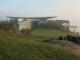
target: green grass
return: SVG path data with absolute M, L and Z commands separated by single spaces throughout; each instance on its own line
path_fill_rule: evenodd
M 44 29 L 36 28 L 38 29 L 33 29 L 33 30 L 32 34 L 38 36 L 42 38 L 56 38 L 60 36 L 71 35 L 72 33 L 68 31 L 65 31 L 53 29 Z
M 58 30 L 54 30 L 50 29 L 52 30 L 48 29 L 36 29 L 34 30 L 33 31 L 31 35 L 25 35 L 13 33 L 1 33 L 0 36 L 0 60 L 80 60 L 80 58 L 76 56 L 73 55 L 65 50 L 64 49 L 62 46 L 57 45 L 47 44 L 39 42 L 36 41 L 39 40 L 50 38 L 54 38 L 55 37 L 56 38 L 60 35 L 72 34 L 69 32 L 67 32 Z

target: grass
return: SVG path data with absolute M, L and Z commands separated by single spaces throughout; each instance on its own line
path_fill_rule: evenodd
M 64 49 L 62 46 L 56 45 L 47 44 L 38 42 L 36 41 L 39 40 L 50 38 L 55 38 L 53 37 L 57 38 L 59 35 L 63 35 L 63 36 L 67 34 L 72 34 L 69 32 L 62 31 L 58 30 L 42 29 L 38 28 L 40 29 L 34 29 L 31 35 L 25 35 L 14 33 L 1 33 L 0 36 L 0 60 L 80 60 L 80 58 L 76 56 L 73 55 L 65 50 Z
M 71 35 L 72 33 L 68 31 L 65 31 L 53 29 L 43 29 L 37 28 L 39 29 L 34 29 L 32 33 L 34 35 L 38 36 L 42 38 L 56 38 L 60 36 Z

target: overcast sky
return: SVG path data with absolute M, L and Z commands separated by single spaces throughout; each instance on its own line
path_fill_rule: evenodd
M 77 29 L 79 32 L 80 26 L 80 0 L 0 0 L 0 14 L 1 18 L 3 16 L 23 16 L 27 17 L 40 16 L 58 16 L 60 18 L 65 19 L 69 19 L 71 21 L 71 25 L 78 25 L 79 28 Z

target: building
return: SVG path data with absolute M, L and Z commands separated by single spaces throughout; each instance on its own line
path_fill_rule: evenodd
M 55 28 L 65 30 L 69 30 L 73 29 L 74 33 L 76 28 L 75 26 L 70 26 L 70 22 L 67 20 L 56 20 L 52 18 L 56 18 L 56 16 L 50 17 L 12 17 L 8 16 L 8 21 L 1 21 L 0 23 L 0 27 L 2 25 L 3 26 L 4 24 L 4 28 L 6 26 L 7 28 L 7 26 L 11 29 L 12 29 L 17 32 L 27 33 L 31 33 L 31 30 L 34 28 L 41 27 L 46 28 L 50 28 L 57 29 Z
M 69 30 L 69 25 L 70 25 L 68 20 L 48 20 L 47 25 L 46 23 L 47 27 L 55 29 L 60 29 L 65 30 Z
M 49 19 L 56 18 L 56 16 L 52 17 L 36 17 L 33 19 L 32 20 L 32 26 L 33 28 L 38 27 L 40 27 L 46 25 Z
M 24 34 L 24 31 L 28 32 L 26 33 L 31 32 L 32 27 L 38 27 L 48 22 L 46 21 L 51 18 L 56 18 L 54 17 L 10 17 L 8 16 L 9 19 L 12 27 L 18 32 L 23 32 Z
M 70 22 L 67 20 L 56 20 L 55 23 L 59 26 L 63 28 L 61 29 L 68 30 L 69 30 Z

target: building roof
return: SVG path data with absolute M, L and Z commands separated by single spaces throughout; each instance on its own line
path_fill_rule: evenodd
M 56 16 L 46 17 L 16 17 L 6 16 L 9 18 L 19 18 L 30 19 L 45 19 L 56 18 Z

